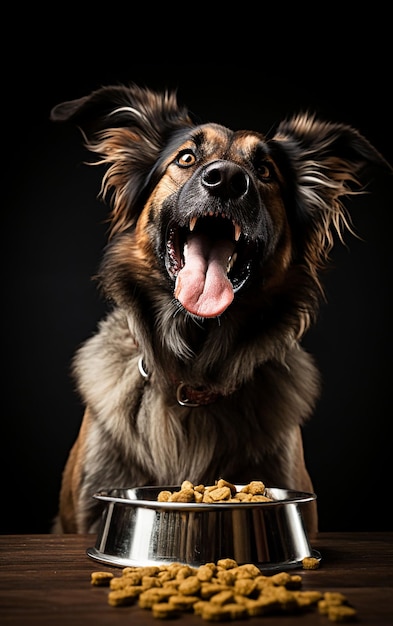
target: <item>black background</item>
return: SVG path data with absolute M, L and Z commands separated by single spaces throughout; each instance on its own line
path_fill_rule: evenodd
M 3 71 L 2 302 L 3 409 L 1 447 L 2 479 L 1 533 L 47 532 L 56 510 L 62 469 L 82 419 L 82 409 L 70 378 L 70 361 L 78 345 L 93 333 L 105 308 L 92 279 L 105 244 L 107 207 L 96 198 L 100 185 L 99 171 L 83 164 L 87 158 L 78 131 L 50 123 L 50 108 L 61 101 L 83 96 L 101 85 L 132 81 L 155 88 L 177 87 L 179 99 L 204 121 L 215 121 L 234 128 L 250 128 L 264 132 L 283 117 L 307 108 L 322 117 L 356 126 L 392 164 L 393 149 L 390 45 L 376 31 L 351 39 L 345 50 L 333 32 L 327 49 L 322 52 L 317 33 L 301 50 L 296 46 L 267 40 L 261 35 L 254 50 L 238 59 L 232 47 L 245 48 L 231 31 L 220 45 L 202 29 L 189 26 L 176 39 L 159 46 L 145 26 L 134 23 L 127 43 L 123 35 L 109 46 L 103 33 L 91 40 L 94 27 L 84 33 L 88 46 L 76 49 L 74 29 L 59 41 L 56 29 L 49 38 L 18 39 L 24 55 L 13 58 L 12 64 Z M 392 530 L 386 504 L 391 492 L 392 305 L 391 300 L 392 255 L 391 242 L 393 186 L 390 176 L 374 173 L 367 196 L 352 198 L 348 204 L 359 239 L 346 234 L 347 247 L 340 245 L 333 251 L 331 269 L 324 279 L 328 303 L 322 306 L 317 326 L 309 332 L 303 344 L 314 354 L 323 376 L 323 392 L 314 416 L 304 429 L 306 456 L 319 504 L 321 530 Z M 140 27 L 143 47 L 130 44 Z M 153 58 L 156 63 L 144 64 L 144 58 Z M 372 52 L 368 42 L 374 37 Z

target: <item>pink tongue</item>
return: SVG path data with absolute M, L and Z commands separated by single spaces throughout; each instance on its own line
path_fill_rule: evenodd
M 195 315 L 202 317 L 215 317 L 221 314 L 231 303 L 234 297 L 232 285 L 227 276 L 227 262 L 233 252 L 234 244 L 227 240 L 212 241 L 204 235 L 190 235 L 184 250 L 184 257 L 185 265 L 178 274 L 174 294 L 186 310 Z

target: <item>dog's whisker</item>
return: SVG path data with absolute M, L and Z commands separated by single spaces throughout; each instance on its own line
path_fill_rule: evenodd
M 178 300 L 174 299 L 172 301 L 175 307 L 175 309 L 173 313 L 173 318 L 180 314 L 183 308 L 181 304 Z
M 194 324 L 200 328 L 201 329 L 205 328 L 204 327 L 204 326 L 201 319 L 194 316 L 189 316 Z

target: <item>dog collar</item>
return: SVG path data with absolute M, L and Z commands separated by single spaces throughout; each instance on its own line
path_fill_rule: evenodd
M 211 391 L 205 387 L 199 387 L 195 388 L 181 381 L 177 383 L 176 395 L 176 399 L 179 405 L 190 407 L 196 407 L 213 403 L 222 395 Z M 149 379 L 150 377 L 143 364 L 143 357 L 140 357 L 138 361 L 138 368 L 140 373 L 145 379 Z

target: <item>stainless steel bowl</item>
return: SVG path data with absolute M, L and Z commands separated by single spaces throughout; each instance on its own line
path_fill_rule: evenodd
M 312 556 L 320 560 L 320 554 L 311 548 L 302 518 L 302 508 L 317 498 L 315 494 L 267 487 L 266 492 L 273 502 L 250 502 L 206 504 L 198 503 L 157 502 L 158 493 L 163 490 L 177 491 L 181 486 L 161 486 L 130 489 L 115 489 L 96 493 L 93 497 L 105 504 L 95 546 L 87 550 L 88 556 L 97 561 L 114 566 L 139 566 L 168 564 L 178 562 L 197 567 L 208 562 L 215 562 L 222 558 L 233 558 L 239 563 L 255 563 L 262 571 L 283 570 L 300 567 L 302 558 Z M 235 485 L 239 491 L 245 485 Z

